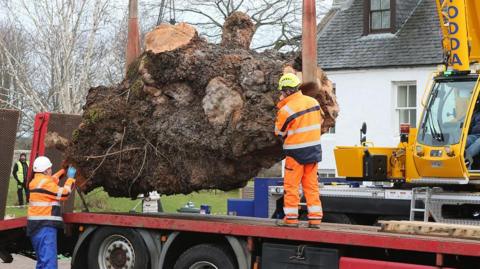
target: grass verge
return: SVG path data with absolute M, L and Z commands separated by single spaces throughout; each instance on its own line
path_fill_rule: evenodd
M 180 195 L 162 196 L 161 199 L 164 211 L 167 212 L 175 212 L 182 207 L 188 202 L 193 202 L 197 208 L 198 207 L 203 204 L 207 204 L 211 206 L 212 212 L 214 214 L 227 214 L 227 199 L 232 198 L 239 198 L 241 193 L 237 190 L 226 192 L 215 190 L 206 190 L 186 195 Z M 127 212 L 133 209 L 140 201 L 127 198 L 119 198 L 109 197 L 107 193 L 101 189 L 97 189 L 84 196 L 91 212 Z M 17 185 L 13 177 L 10 181 L 7 199 L 7 204 L 6 215 L 13 217 L 17 217 L 26 216 L 26 207 L 22 208 L 14 207 L 18 205 L 17 194 Z M 75 199 L 75 210 L 81 211 L 84 208 L 78 195 Z M 141 210 L 140 205 L 136 211 Z

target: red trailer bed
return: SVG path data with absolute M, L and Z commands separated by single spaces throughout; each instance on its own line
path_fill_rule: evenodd
M 142 262 L 141 268 L 172 268 L 175 264 L 184 263 L 187 256 L 196 263 L 211 258 L 208 251 L 196 251 L 194 256 L 191 251 L 198 247 L 211 248 L 213 244 L 225 252 L 217 257 L 230 257 L 237 265 L 230 268 L 249 269 L 258 266 L 265 269 L 278 268 L 278 264 L 296 264 L 291 259 L 292 255 L 277 254 L 278 251 L 289 251 L 299 255 L 297 251 L 302 249 L 300 262 L 304 263 L 310 259 L 317 259 L 317 255 L 309 254 L 308 251 L 318 251 L 324 255 L 318 259 L 333 261 L 327 268 L 346 269 L 355 268 L 403 268 L 407 269 L 426 268 L 477 268 L 480 261 L 480 240 L 433 236 L 426 236 L 386 233 L 380 231 L 380 227 L 323 223 L 319 229 L 279 227 L 275 224 L 275 220 L 229 216 L 216 216 L 193 214 L 170 214 L 100 213 L 65 213 L 64 218 L 67 233 L 59 236 L 59 253 L 72 256 L 72 268 L 97 268 L 89 263 L 99 261 L 108 265 L 116 256 L 109 256 L 108 252 L 98 247 L 106 244 L 118 252 L 133 253 L 140 255 L 135 262 Z M 0 254 L 19 253 L 26 255 L 31 254 L 28 241 L 24 234 L 26 217 L 0 221 Z M 125 240 L 136 243 L 125 245 Z M 128 251 L 117 246 L 128 246 Z M 143 260 L 138 259 L 143 255 Z M 317 265 L 312 261 L 311 265 Z
M 185 231 L 192 232 L 228 235 L 276 239 L 320 243 L 340 244 L 344 245 L 415 251 L 455 255 L 480 256 L 480 241 L 473 240 L 442 237 L 396 234 L 380 232 L 379 227 L 325 223 L 318 229 L 280 227 L 276 226 L 274 220 L 254 218 L 181 214 L 157 214 L 153 215 L 137 214 L 78 213 L 69 213 L 64 215 L 65 223 L 76 224 L 105 225 L 119 227 L 141 228 L 159 230 Z
M 0 232 L 3 231 L 13 230 L 16 229 L 25 228 L 27 220 L 26 217 L 20 217 L 22 218 L 17 218 L 5 220 L 0 221 Z

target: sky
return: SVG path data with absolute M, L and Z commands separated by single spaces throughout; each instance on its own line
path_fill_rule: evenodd
M 139 4 L 139 19 L 143 30 L 147 31 L 156 24 L 158 13 L 158 7 L 152 7 L 152 4 L 158 4 L 162 0 L 138 0 Z M 257 32 L 253 40 L 252 48 L 259 47 L 270 43 L 277 39 L 280 34 L 280 28 L 277 26 L 262 26 Z M 128 0 L 110 0 L 114 20 L 124 18 L 128 9 Z M 188 18 L 184 15 L 178 12 L 177 17 L 177 21 L 183 21 L 186 19 L 191 22 L 200 22 L 205 21 L 205 17 L 195 14 L 188 14 Z M 329 8 L 334 0 L 325 0 L 319 1 L 317 0 L 317 6 L 321 3 Z M 0 4 L 0 19 L 6 15 L 6 11 Z M 200 34 L 208 34 L 212 32 L 204 29 L 199 29 Z M 299 28 L 301 24 L 300 17 L 295 24 L 295 27 Z M 257 3 L 260 5 L 263 1 L 259 0 L 253 0 L 253 6 Z M 182 1 L 176 0 L 177 7 L 181 7 Z M 206 37 L 213 42 L 219 41 Z M 299 5 L 302 0 L 296 0 Z M 168 21 L 168 11 L 165 17 Z M 215 17 L 216 13 L 212 12 L 210 13 Z M 32 2 L 37 0 L 26 0 Z M 70 0 L 62 0 L 66 2 Z M 90 2 L 94 0 L 86 0 Z
M 262 26 L 257 32 L 253 39 L 252 48 L 254 48 L 269 44 L 276 40 L 280 34 L 280 26 Z M 158 8 L 153 9 L 148 5 L 154 3 L 159 3 L 161 0 L 138 0 L 140 7 L 140 14 L 150 13 L 154 16 L 149 18 L 141 17 L 139 18 L 144 27 L 143 28 L 145 31 L 149 27 L 156 22 L 156 17 L 158 14 Z M 205 17 L 200 15 L 189 13 L 188 18 L 181 14 L 177 14 L 177 20 L 182 21 L 186 19 L 191 22 L 205 22 Z M 329 8 L 332 4 L 332 0 L 325 0 L 319 1 L 317 0 L 317 6 L 322 5 Z M 299 17 L 297 21 L 294 26 L 300 28 L 301 24 L 301 18 Z M 200 29 L 198 31 L 202 34 L 203 33 L 208 34 L 208 31 Z M 253 1 L 253 5 L 258 2 L 259 6 L 263 1 L 258 0 Z M 129 4 L 128 3 L 128 0 L 121 1 L 119 0 L 115 0 L 115 1 Z M 214 42 L 218 41 L 207 37 L 208 41 Z M 217 19 L 215 16 L 215 12 L 207 12 Z M 182 1 L 177 1 L 177 8 L 180 6 Z M 169 19 L 168 12 L 165 16 L 167 21 Z M 296 0 L 299 5 L 302 0 Z M 145 9 L 150 9 L 146 13 Z

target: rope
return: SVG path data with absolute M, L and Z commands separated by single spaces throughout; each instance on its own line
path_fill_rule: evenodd
M 169 23 L 173 25 L 176 24 L 176 13 L 175 0 L 170 0 L 167 2 L 166 0 L 162 0 L 160 4 L 159 14 L 157 20 L 157 25 L 159 25 L 164 21 L 164 17 L 166 12 L 165 10 L 168 9 L 169 15 Z
M 166 0 L 162 0 L 160 4 L 160 8 L 157 21 L 157 26 L 161 24 L 162 23 L 165 12 L 166 4 Z
M 170 0 L 170 24 L 174 25 L 175 23 L 176 25 L 176 16 L 175 12 L 176 14 L 175 7 L 175 2 L 174 0 Z

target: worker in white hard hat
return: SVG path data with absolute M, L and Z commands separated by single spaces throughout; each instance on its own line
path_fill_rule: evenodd
M 64 227 L 61 212 L 60 201 L 67 200 L 74 186 L 75 180 L 76 169 L 70 166 L 67 171 L 67 179 L 63 187 L 58 186 L 59 178 L 65 174 L 64 168 L 52 176 L 52 164 L 48 157 L 43 156 L 36 158 L 33 164 L 34 177 L 29 184 L 30 197 L 27 220 L 27 236 L 30 237 L 37 259 L 36 269 L 57 269 L 57 229 Z

